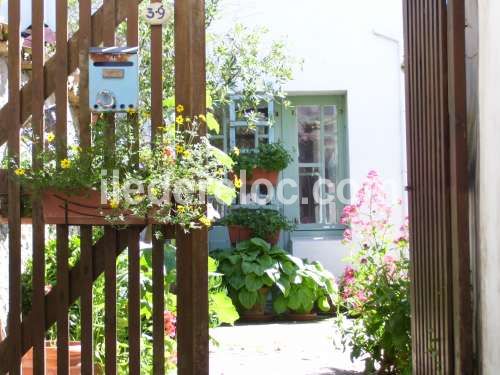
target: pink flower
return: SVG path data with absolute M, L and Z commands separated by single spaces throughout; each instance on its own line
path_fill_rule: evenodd
M 389 264 L 394 263 L 395 261 L 395 260 L 394 256 L 390 255 L 391 254 L 386 254 L 383 259 L 384 263 Z
M 175 338 L 176 334 L 176 317 L 172 312 L 166 311 L 164 313 L 164 326 L 165 334 L 171 338 Z
M 175 158 L 175 153 L 174 149 L 170 146 L 166 146 L 164 150 L 164 155 L 168 158 Z
M 343 239 L 346 241 L 352 241 L 352 231 L 349 229 L 345 229 L 343 235 Z
M 368 176 L 366 176 L 370 179 L 372 179 L 378 177 L 378 173 L 376 171 L 372 170 L 371 169 L 368 173 Z
M 345 285 L 349 285 L 354 283 L 355 279 L 355 271 L 352 267 L 348 266 L 346 267 L 345 268 L 343 278 L 343 284 Z
M 363 303 L 364 301 L 365 303 L 368 299 L 365 293 L 363 292 L 365 291 L 359 291 L 356 296 L 357 296 L 358 300 Z

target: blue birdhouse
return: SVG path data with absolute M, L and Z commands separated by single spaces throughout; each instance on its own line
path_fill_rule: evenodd
M 138 104 L 138 47 L 129 48 L 125 47 L 109 47 L 107 48 L 90 48 L 89 53 L 89 104 L 91 111 L 98 112 L 122 112 L 130 110 L 137 110 Z

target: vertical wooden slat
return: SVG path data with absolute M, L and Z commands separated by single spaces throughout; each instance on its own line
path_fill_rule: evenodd
M 43 205 L 41 199 L 35 199 L 32 204 L 33 220 L 33 275 L 32 279 L 33 287 L 33 312 L 40 320 L 33 333 L 33 374 L 45 374 L 45 284 L 45 231 L 43 215 Z M 34 145 L 32 161 L 34 169 L 38 170 L 43 167 L 38 156 L 42 150 L 43 146 L 44 124 L 44 73 L 43 69 L 44 63 L 44 15 L 43 0 L 32 0 L 32 76 L 33 80 L 32 103 L 32 124 L 34 140 Z
M 67 75 L 68 59 L 67 36 L 67 0 L 57 0 L 56 5 L 56 57 L 57 63 L 55 96 L 56 100 L 56 140 L 57 156 L 59 162 L 67 156 L 67 107 L 68 103 L 67 90 Z M 68 225 L 59 225 L 56 227 L 57 271 L 58 297 L 57 320 L 57 371 L 58 375 L 69 374 L 69 354 L 68 350 L 69 338 L 69 325 L 68 320 L 69 298 L 69 279 L 68 260 L 69 256 L 68 235 Z
M 156 134 L 157 128 L 162 125 L 163 121 L 162 100 L 163 75 L 162 72 L 162 25 L 156 25 L 151 27 L 151 123 L 152 127 L 151 132 L 153 140 Z M 157 2 L 160 0 L 152 0 L 152 2 Z
M 117 336 L 116 331 L 116 259 L 117 237 L 117 231 L 109 226 L 106 226 L 104 232 L 107 245 L 105 257 L 105 371 L 106 375 L 115 375 L 117 370 L 116 361 L 117 358 L 116 345 Z
M 139 375 L 141 370 L 140 367 L 140 337 L 141 333 L 140 302 L 141 297 L 140 292 L 140 257 L 139 240 L 140 228 L 128 228 L 128 235 L 128 305 L 129 361 L 129 375 Z
M 9 229 L 9 300 L 8 333 L 11 341 L 11 354 L 14 364 L 10 373 L 13 375 L 20 374 L 21 348 L 21 280 L 20 276 L 21 270 L 21 239 L 20 204 L 20 188 L 10 169 L 11 177 L 8 182 L 8 194 L 9 200 L 8 207 Z M 21 111 L 19 92 L 20 84 L 20 1 L 8 1 L 8 19 L 9 25 L 8 44 L 9 48 L 8 53 L 8 95 L 10 107 L 10 124 L 11 128 L 8 137 L 8 152 L 10 157 L 15 160 L 19 160 L 19 135 Z
M 459 374 L 472 373 L 472 351 L 469 278 L 470 269 L 468 236 L 467 161 L 465 118 L 465 99 L 464 2 L 460 0 L 418 0 L 414 1 L 406 0 L 404 4 L 405 30 L 405 41 L 407 57 L 407 118 L 409 182 L 412 295 L 412 338 L 414 374 Z
M 153 374 L 157 375 L 165 373 L 165 357 L 164 334 L 164 280 L 164 241 L 163 237 L 158 239 L 156 235 L 158 231 L 163 235 L 164 231 L 158 226 L 154 226 L 153 231 L 153 238 L 152 259 L 153 267 L 152 271 L 153 285 Z
M 93 318 L 92 314 L 93 304 L 93 265 L 92 242 L 92 226 L 81 226 L 80 232 L 81 238 L 81 261 L 80 265 L 81 269 L 81 363 L 81 368 L 82 374 L 87 375 L 93 374 L 94 369 L 93 356 L 94 358 L 93 341 Z
M 178 249 L 177 253 L 178 317 L 177 323 L 178 333 L 177 339 L 178 345 L 178 373 L 182 375 L 194 374 L 201 375 L 208 374 L 208 260 L 208 239 L 206 230 L 195 230 L 187 235 L 182 228 L 178 228 L 176 235 Z M 205 12 L 203 0 L 175 1 L 175 71 L 176 103 L 184 105 L 186 114 L 194 115 L 206 112 L 205 96 L 206 90 L 205 63 L 206 59 L 205 50 Z M 200 133 L 205 134 L 206 128 L 202 127 Z
M 81 332 L 82 374 L 89 375 L 93 374 L 94 370 L 93 310 L 93 266 L 92 243 L 92 226 L 81 226 L 80 230 L 81 238 L 81 281 L 82 285 L 81 308 Z M 78 63 L 80 74 L 79 97 L 79 125 L 80 145 L 85 153 L 91 144 L 91 135 L 90 128 L 91 116 L 89 106 L 88 73 L 88 63 L 89 59 L 88 52 L 91 45 L 92 36 L 91 23 L 91 0 L 79 0 L 79 7 Z
M 450 0 L 448 4 L 448 82 L 450 122 L 450 165 L 451 225 L 452 261 L 453 290 L 454 324 L 453 331 L 455 344 L 455 373 L 473 373 L 472 355 L 473 351 L 472 320 L 470 247 L 469 232 L 463 228 L 469 228 L 469 199 L 468 168 L 468 159 L 467 108 L 465 26 L 466 24 L 464 0 Z

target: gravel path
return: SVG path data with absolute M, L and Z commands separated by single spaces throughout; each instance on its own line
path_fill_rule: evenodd
M 210 375 L 325 375 L 329 374 L 344 375 L 351 375 L 360 374 L 364 367 L 362 362 L 352 363 L 349 358 L 349 353 L 344 353 L 333 346 L 335 331 L 332 319 L 326 319 L 315 322 L 299 323 L 278 323 L 238 325 L 234 327 L 221 327 L 211 330 L 211 337 L 218 341 L 219 346 L 212 345 L 210 352 Z

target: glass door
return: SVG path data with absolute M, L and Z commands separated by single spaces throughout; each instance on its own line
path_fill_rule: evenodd
M 294 161 L 285 172 L 284 176 L 291 179 L 291 183 L 285 190 L 285 197 L 297 196 L 294 204 L 285 204 L 285 211 L 298 225 L 298 230 L 340 229 L 339 220 L 342 207 L 337 198 L 336 190 L 339 182 L 347 176 L 347 135 L 345 126 L 344 96 L 309 96 L 307 97 L 291 97 L 292 105 L 285 110 L 283 129 L 284 139 L 290 149 L 294 150 Z

